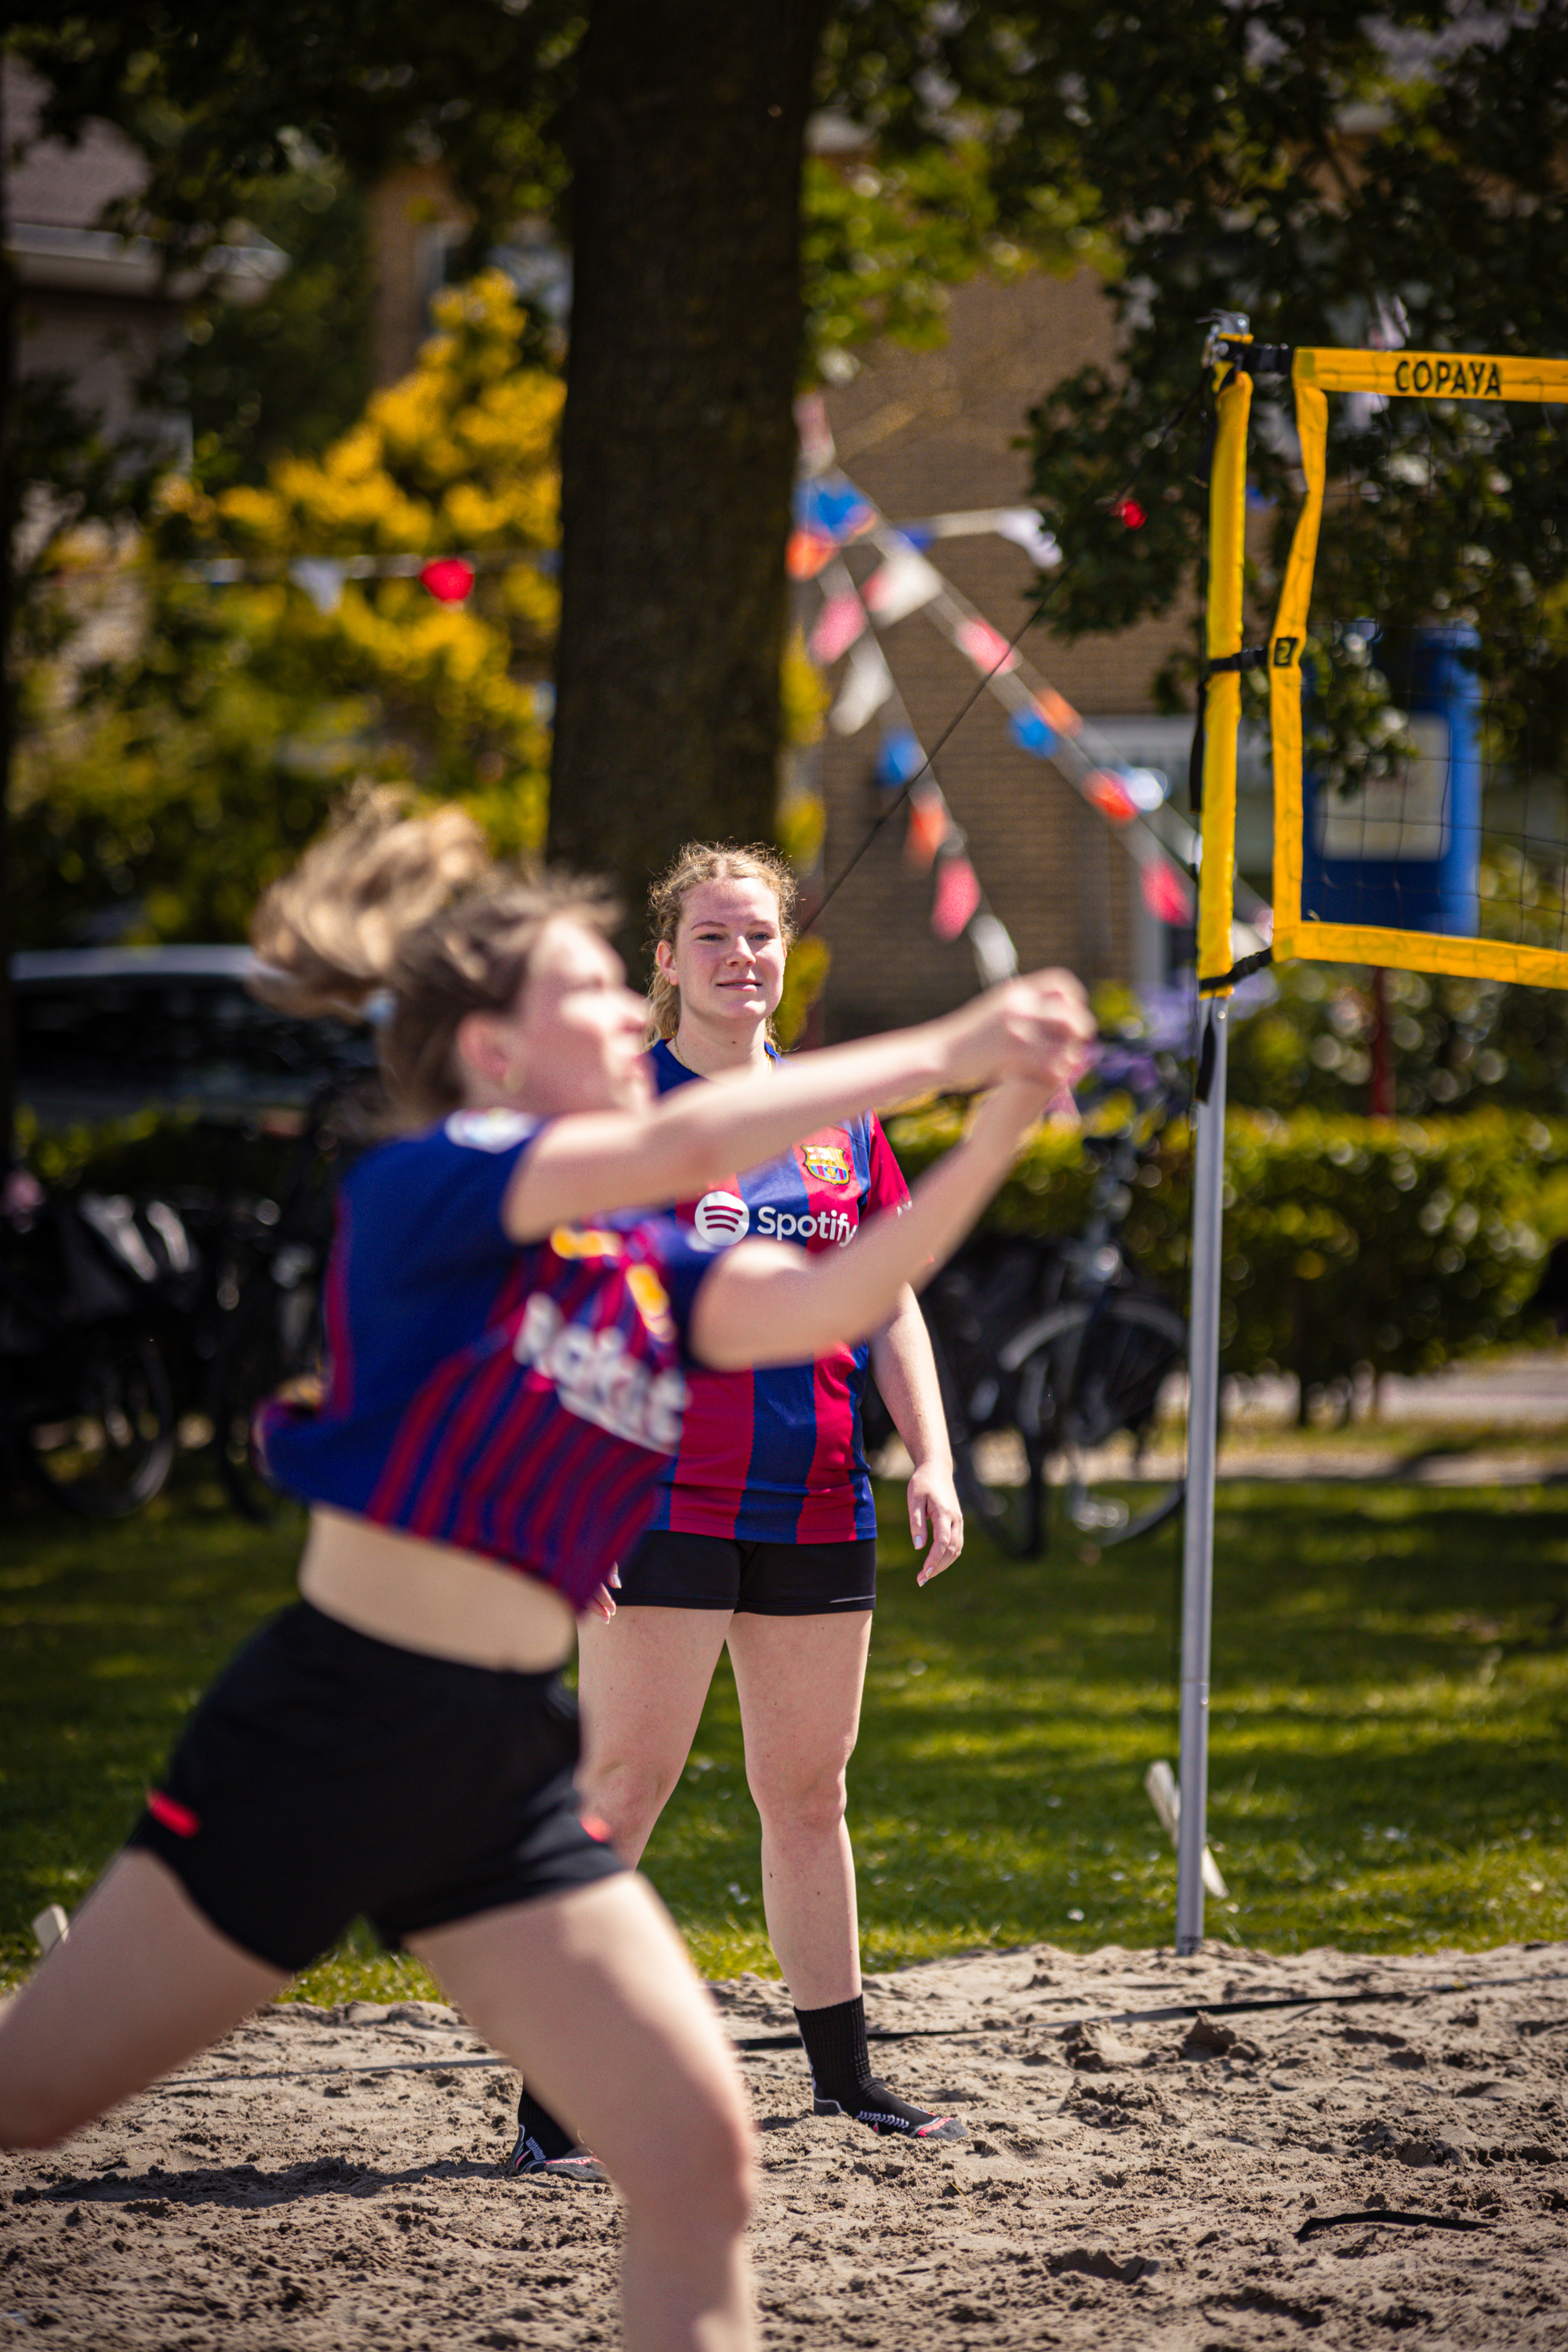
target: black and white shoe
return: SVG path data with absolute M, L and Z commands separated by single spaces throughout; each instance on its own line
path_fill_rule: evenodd
M 609 2175 L 602 2164 L 588 2149 L 578 2147 L 553 2158 L 547 2157 L 537 2140 L 523 2131 L 503 2168 L 506 2178 L 513 2179 L 550 2178 L 584 2186 L 609 2185 Z
M 818 2095 L 814 2098 L 814 2113 L 820 2116 L 849 2114 L 875 2133 L 930 2142 L 963 2140 L 967 2136 L 965 2125 L 956 2117 L 937 2116 L 896 2097 L 883 2082 L 874 2077 L 865 2084 L 855 2105 L 847 2106 L 837 2101 Z

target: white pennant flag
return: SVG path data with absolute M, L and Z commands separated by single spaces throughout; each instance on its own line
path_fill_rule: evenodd
M 852 647 L 843 687 L 829 715 L 830 723 L 839 734 L 847 736 L 858 732 L 893 693 L 893 680 L 879 646 L 870 638 L 863 638 Z
M 1042 571 L 1055 569 L 1063 560 L 1056 536 L 1046 529 L 1037 514 L 1029 509 L 999 510 L 993 526 L 996 532 L 1021 547 Z
M 941 592 L 943 583 L 938 571 L 914 547 L 905 547 L 891 553 L 864 586 L 863 600 L 880 624 L 890 625 L 918 610 Z
M 346 567 L 342 562 L 326 559 L 303 558 L 292 561 L 289 565 L 289 578 L 309 596 L 320 614 L 326 616 L 335 612 L 342 601 Z
M 1017 976 L 1019 967 L 1016 949 L 1008 932 L 996 916 L 987 909 L 975 914 L 967 926 L 968 937 L 979 976 L 984 985 L 991 986 Z

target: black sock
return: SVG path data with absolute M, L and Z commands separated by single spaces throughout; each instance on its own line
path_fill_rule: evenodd
M 869 2063 L 863 1995 L 814 2011 L 795 2010 L 806 2053 L 817 2097 L 836 2101 L 849 2115 L 857 2114 L 873 2080 Z
M 863 1997 L 813 2011 L 795 2010 L 811 2068 L 817 2114 L 838 2112 L 854 2118 L 874 2132 L 924 2140 L 959 2141 L 966 2137 L 964 2126 L 957 2118 L 939 2116 L 898 2097 L 870 2069 Z
M 520 2096 L 518 2116 L 520 2136 L 535 2141 L 544 2159 L 550 2160 L 564 2156 L 576 2146 L 574 2139 L 542 2105 L 529 2093 L 525 2084 Z

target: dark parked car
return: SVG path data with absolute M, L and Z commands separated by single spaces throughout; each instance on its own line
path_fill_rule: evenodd
M 331 1072 L 373 1062 L 369 1033 L 347 1022 L 290 1018 L 258 1003 L 245 986 L 257 963 L 249 949 L 234 946 L 171 946 L 157 948 L 23 951 L 13 959 L 20 1096 L 47 1128 L 95 1122 L 149 1108 L 195 1109 L 215 1118 L 253 1118 L 273 1110 L 302 1111 Z

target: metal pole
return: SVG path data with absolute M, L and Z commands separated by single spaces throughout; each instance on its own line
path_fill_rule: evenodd
M 1215 1486 L 1218 1412 L 1220 1255 L 1222 1245 L 1228 998 L 1220 997 L 1207 1004 L 1203 1063 L 1208 1065 L 1206 1097 L 1194 1104 L 1196 1127 L 1189 1355 L 1189 1414 L 1184 1560 L 1179 1772 L 1180 1801 L 1176 1946 L 1178 1956 L 1191 1956 L 1202 1948 L 1204 1926 L 1208 1707 L 1212 1604 Z

